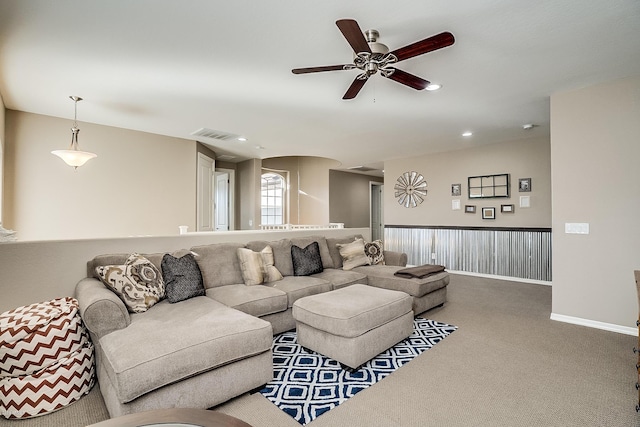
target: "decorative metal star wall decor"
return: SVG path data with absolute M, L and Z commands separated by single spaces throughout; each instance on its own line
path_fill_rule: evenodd
M 404 173 L 398 178 L 394 187 L 395 193 L 398 203 L 406 208 L 411 208 L 416 207 L 423 202 L 427 194 L 427 183 L 422 175 L 414 171 Z

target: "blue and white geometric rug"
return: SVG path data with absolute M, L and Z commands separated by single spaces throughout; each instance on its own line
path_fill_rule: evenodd
M 414 319 L 414 331 L 412 335 L 363 365 L 358 371 L 351 373 L 342 369 L 338 362 L 320 354 L 307 351 L 297 344 L 295 331 L 285 332 L 274 337 L 273 349 L 274 379 L 260 392 L 282 410 L 304 425 L 326 412 L 342 403 L 357 393 L 381 380 L 403 365 L 442 340 L 458 327 L 418 317 Z

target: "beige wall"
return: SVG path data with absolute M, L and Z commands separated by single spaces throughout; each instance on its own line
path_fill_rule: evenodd
M 340 165 L 336 160 L 318 157 L 296 156 L 287 156 L 263 159 L 262 166 L 269 169 L 289 171 L 289 224 L 310 224 L 325 225 L 329 223 L 329 170 Z
M 640 76 L 557 94 L 551 96 L 551 140 L 553 199 L 553 314 L 634 328 L 638 316 L 638 302 L 632 270 L 640 268 L 640 225 L 638 220 L 640 207 Z M 564 234 L 565 223 L 589 223 L 589 235 Z
M 550 142 L 545 138 L 529 138 L 521 140 L 499 143 L 468 149 L 395 160 L 385 162 L 384 218 L 386 224 L 393 225 L 524 227 L 551 227 Z M 480 199 L 468 200 L 467 178 L 471 176 L 508 173 L 511 179 L 510 198 Z M 427 197 L 423 203 L 414 208 L 406 208 L 398 204 L 397 200 L 394 196 L 394 186 L 398 177 L 406 171 L 415 171 L 423 175 L 427 182 Z M 518 193 L 518 178 L 532 178 L 532 191 L 528 193 Z M 496 207 L 496 220 L 482 220 L 481 207 Z M 519 195 L 529 195 L 531 199 L 531 208 L 519 208 Z M 515 204 L 514 214 L 500 214 L 500 204 Z M 451 197 L 451 184 L 462 184 L 462 197 Z M 468 214 L 464 212 L 464 204 L 476 205 L 476 214 Z M 452 210 L 453 199 L 460 199 L 462 210 Z
M 330 171 L 329 180 L 329 194 L 330 222 L 344 223 L 345 227 L 370 227 L 370 181 L 383 182 L 383 178 L 342 171 Z
M 3 192 L 4 170 L 4 156 L 5 134 L 5 117 L 6 111 L 2 97 L 0 93 L 0 225 L 3 224 L 3 198 L 4 190 Z
M 70 121 L 53 117 L 8 110 L 6 114 L 4 221 L 6 228 L 16 230 L 19 240 L 77 239 L 142 235 L 177 235 L 178 225 L 189 225 L 193 231 L 195 224 L 196 170 L 196 147 L 193 141 L 80 122 L 79 144 L 81 149 L 96 152 L 99 156 L 75 171 L 49 152 L 55 149 L 68 148 L 70 139 Z
M 258 229 L 260 224 L 260 180 L 262 164 L 260 159 L 251 159 L 237 164 L 237 179 L 240 192 L 238 199 L 240 199 L 240 225 L 236 224 L 236 229 L 243 230 L 247 230 Z
M 299 173 L 300 179 L 299 188 L 300 192 L 299 201 L 299 224 L 313 224 L 324 225 L 329 223 L 329 168 L 338 166 L 340 163 L 334 160 L 314 157 L 300 157 L 300 162 Z

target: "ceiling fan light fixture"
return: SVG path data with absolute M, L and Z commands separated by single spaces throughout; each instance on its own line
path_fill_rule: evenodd
M 74 167 L 77 171 L 77 168 L 85 164 L 87 161 L 97 157 L 94 153 L 82 151 L 78 150 L 78 134 L 80 130 L 77 123 L 77 103 L 83 99 L 77 96 L 68 97 L 74 101 L 74 121 L 72 129 L 71 127 L 72 134 L 71 143 L 69 149 L 65 150 L 54 150 L 50 152 L 59 157 L 68 165 Z
M 425 88 L 425 90 L 430 91 L 436 91 L 442 88 L 442 86 L 441 84 L 433 83 L 429 83 Z

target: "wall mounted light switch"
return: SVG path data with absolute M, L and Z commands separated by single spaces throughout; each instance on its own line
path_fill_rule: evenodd
M 589 234 L 589 223 L 565 223 L 565 233 L 568 234 Z

